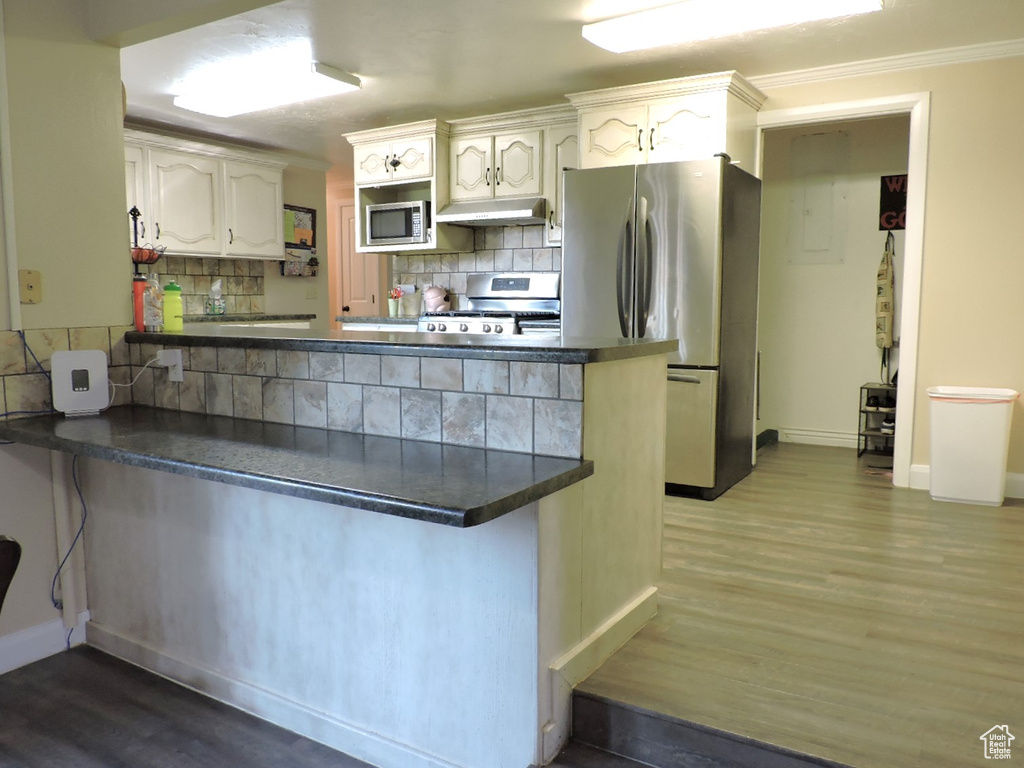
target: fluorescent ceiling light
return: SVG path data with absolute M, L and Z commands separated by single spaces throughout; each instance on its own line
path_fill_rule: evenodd
M 598 46 L 618 53 L 731 36 L 746 32 L 882 10 L 884 0 L 689 0 L 582 26 L 583 37 Z
M 178 92 L 173 101 L 174 105 L 184 109 L 218 117 L 229 117 L 360 89 L 360 80 L 353 75 L 312 60 L 309 40 L 296 40 L 254 53 L 213 62 L 195 69 L 174 88 Z

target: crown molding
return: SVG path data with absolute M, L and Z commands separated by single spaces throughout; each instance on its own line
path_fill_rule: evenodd
M 865 60 L 837 65 L 786 72 L 749 78 L 749 82 L 759 89 L 769 89 L 845 78 L 962 63 L 1024 56 L 1024 38 L 1001 42 L 941 49 L 931 51 Z

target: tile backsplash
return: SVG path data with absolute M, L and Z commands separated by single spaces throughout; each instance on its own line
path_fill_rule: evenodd
M 18 331 L 0 331 L 0 418 L 18 418 L 52 410 L 52 397 L 49 376 L 52 355 L 55 351 L 98 349 L 106 354 L 108 362 L 108 377 L 114 386 L 113 404 L 123 404 L 131 401 L 128 385 L 130 381 L 129 352 L 124 336 L 129 327 L 102 327 L 36 329 L 24 331 L 24 338 Z
M 158 274 L 162 286 L 173 280 L 181 286 L 184 311 L 186 315 L 204 315 L 205 303 L 213 282 L 219 278 L 222 282 L 222 295 L 225 299 L 227 314 L 244 314 L 263 313 L 265 309 L 264 270 L 266 262 L 258 260 L 165 256 L 152 265 L 140 265 L 139 270 L 144 274 L 151 272 Z
M 415 284 L 419 290 L 429 284 L 445 286 L 452 295 L 454 309 L 465 308 L 465 295 L 468 274 L 475 272 L 516 272 L 559 271 L 561 267 L 561 249 L 543 246 L 544 225 L 479 228 L 475 230 L 474 252 L 450 254 L 406 254 L 393 256 L 394 282 L 398 284 Z
M 226 347 L 182 346 L 183 382 L 170 382 L 165 368 L 141 368 L 161 347 L 150 344 L 130 344 L 130 359 L 136 379 L 131 393 L 134 404 L 261 421 L 482 448 L 574 458 L 582 457 L 583 365 L 577 364 L 468 359 Z

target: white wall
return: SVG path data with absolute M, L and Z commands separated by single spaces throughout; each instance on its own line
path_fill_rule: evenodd
M 907 173 L 909 118 L 900 116 L 767 131 L 764 140 L 759 341 L 761 356 L 759 431 L 778 428 L 781 440 L 856 446 L 859 385 L 879 380 L 880 351 L 875 345 L 874 325 L 876 276 L 886 237 L 878 228 L 880 176 Z M 826 219 L 834 248 L 830 254 L 805 253 L 801 222 L 809 205 L 820 205 L 828 190 L 818 186 L 807 200 L 803 199 L 814 158 L 799 157 L 795 153 L 809 148 L 804 136 L 826 134 L 826 139 L 845 133 L 848 156 L 831 158 L 831 165 L 846 169 L 837 176 L 831 218 L 826 204 L 814 212 L 818 220 Z M 902 253 L 903 232 L 894 232 L 898 265 Z M 832 141 L 833 152 L 841 153 L 844 141 Z M 809 231 L 817 224 L 810 222 L 805 225 Z

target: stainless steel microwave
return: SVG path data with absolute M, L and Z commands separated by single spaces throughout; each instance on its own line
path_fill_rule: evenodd
M 431 209 L 429 200 L 367 205 L 365 211 L 365 229 L 367 246 L 415 244 L 429 242 Z

